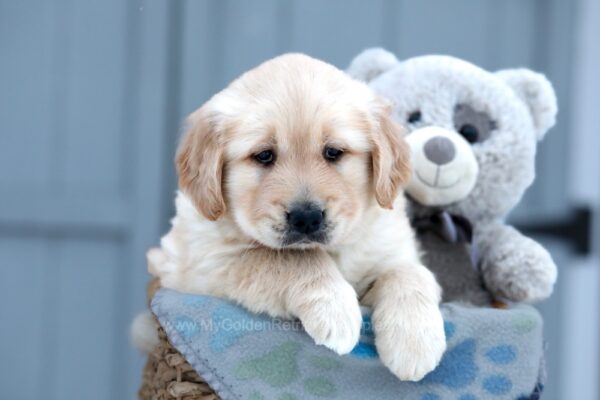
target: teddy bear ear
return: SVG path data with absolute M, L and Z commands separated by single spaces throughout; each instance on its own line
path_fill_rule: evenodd
M 382 48 L 371 48 L 363 51 L 354 58 L 346 71 L 352 78 L 368 83 L 390 69 L 399 64 L 399 62 L 395 55 L 388 51 Z
M 541 140 L 549 129 L 555 125 L 558 108 L 556 95 L 553 87 L 549 80 L 542 74 L 527 69 L 521 68 L 519 69 L 510 69 L 498 71 L 496 74 L 506 82 L 527 105 L 532 117 L 536 131 L 537 140 Z

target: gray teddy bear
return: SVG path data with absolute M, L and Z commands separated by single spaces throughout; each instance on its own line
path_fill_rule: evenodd
M 533 302 L 543 300 L 551 294 L 557 275 L 557 268 L 548 252 L 539 244 L 502 221 L 519 200 L 535 178 L 534 164 L 537 143 L 554 124 L 557 111 L 556 95 L 549 81 L 542 75 L 526 69 L 513 69 L 489 72 L 470 63 L 453 57 L 432 55 L 412 58 L 401 62 L 390 52 L 378 48 L 365 50 L 353 60 L 347 72 L 352 76 L 369 84 L 372 89 L 393 104 L 393 116 L 410 131 L 407 138 L 412 150 L 413 176 L 407 188 L 411 215 L 421 243 L 425 263 L 436 275 L 444 290 L 444 301 L 461 301 L 477 305 L 489 305 L 493 300 L 502 301 Z

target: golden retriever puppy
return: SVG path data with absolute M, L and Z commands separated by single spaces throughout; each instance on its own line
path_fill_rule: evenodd
M 177 212 L 170 231 L 161 239 L 161 246 L 148 252 L 149 271 L 160 279 L 162 286 L 180 291 L 232 299 L 253 312 L 263 312 L 278 317 L 298 317 L 313 340 L 341 354 L 350 352 L 357 343 L 361 326 L 360 302 L 373 307 L 372 319 L 380 360 L 402 380 L 419 380 L 437 365 L 446 347 L 442 316 L 439 309 L 440 289 L 433 275 L 421 264 L 413 233 L 404 211 L 404 198 L 398 194 L 410 175 L 409 152 L 399 127 L 389 118 L 390 109 L 366 87 L 329 64 L 296 53 L 277 57 L 242 75 L 191 115 L 176 157 L 180 189 L 176 201 Z

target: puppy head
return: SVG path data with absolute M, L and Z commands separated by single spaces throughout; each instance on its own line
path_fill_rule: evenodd
M 243 233 L 264 245 L 274 248 L 292 247 L 303 248 L 341 243 L 353 231 L 360 228 L 361 218 L 369 207 L 391 208 L 400 188 L 410 177 L 408 148 L 403 139 L 401 129 L 389 118 L 390 108 L 374 96 L 367 86 L 350 78 L 333 66 L 303 55 L 291 54 L 272 59 L 243 75 L 190 116 L 188 130 L 185 134 L 177 154 L 177 165 L 180 187 L 192 200 L 197 208 L 207 219 L 215 220 L 225 215 L 233 218 Z

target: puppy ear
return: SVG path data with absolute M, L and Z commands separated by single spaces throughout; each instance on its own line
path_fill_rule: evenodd
M 390 69 L 399 64 L 398 59 L 390 52 L 382 48 L 371 48 L 365 50 L 355 57 L 346 71 L 346 73 L 355 79 L 368 83 Z
M 395 200 L 398 195 L 401 188 L 407 184 L 411 175 L 410 162 L 410 149 L 407 143 L 404 139 L 405 131 L 402 127 L 392 120 L 390 113 L 392 108 L 388 105 L 384 105 L 378 112 L 378 126 L 372 136 L 372 162 L 375 197 L 381 207 L 391 209 Z
M 541 140 L 547 131 L 555 125 L 558 108 L 556 95 L 552 85 L 544 75 L 524 68 L 517 69 L 509 69 L 496 72 L 497 75 L 507 83 L 527 106 L 533 121 L 537 139 Z
M 223 148 L 215 127 L 215 123 L 203 106 L 188 117 L 189 127 L 185 133 L 179 146 L 176 157 L 176 164 L 179 180 L 179 188 L 190 197 L 196 208 L 208 219 L 213 221 L 219 218 L 226 210 L 222 187 L 222 182 L 224 162 Z

